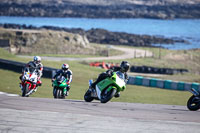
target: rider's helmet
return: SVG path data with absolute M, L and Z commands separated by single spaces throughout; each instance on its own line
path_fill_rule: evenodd
M 127 72 L 129 69 L 130 64 L 126 61 L 122 61 L 120 65 L 122 73 L 123 72 Z
M 67 71 L 69 67 L 69 65 L 67 64 L 63 64 L 62 67 L 63 72 L 67 72 Z
M 33 61 L 37 64 L 39 64 L 41 61 L 41 57 L 39 56 L 34 56 Z

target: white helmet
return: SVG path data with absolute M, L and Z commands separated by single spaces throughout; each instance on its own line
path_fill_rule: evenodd
M 69 66 L 68 64 L 63 64 L 62 67 L 62 69 L 64 72 L 68 70 Z
M 34 56 L 34 60 L 33 58 L 34 62 L 39 63 L 41 62 L 41 57 L 37 56 Z

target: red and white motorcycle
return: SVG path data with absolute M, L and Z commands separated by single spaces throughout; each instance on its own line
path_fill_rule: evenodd
M 24 71 L 24 74 L 22 76 L 22 81 L 21 85 L 22 93 L 22 97 L 27 97 L 37 90 L 37 86 L 36 86 L 38 79 L 38 74 L 37 69 L 29 67 L 26 67 Z

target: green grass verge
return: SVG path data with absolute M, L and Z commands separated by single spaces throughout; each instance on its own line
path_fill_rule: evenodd
M 188 100 L 191 95 L 189 92 L 183 91 L 175 91 L 162 89 L 131 85 L 127 85 L 127 89 L 123 92 L 121 92 L 121 97 L 119 98 L 113 98 L 112 101 L 123 102 L 145 103 L 156 104 L 182 105 L 186 105 L 187 100 Z M 73 80 L 71 84 L 71 88 L 69 97 L 66 98 L 71 99 L 79 99 L 83 100 L 83 98 L 84 94 L 88 87 L 88 81 L 89 79 L 93 79 L 97 77 L 99 73 L 105 71 L 105 70 L 88 66 L 76 61 L 67 61 L 67 62 L 70 66 L 70 68 L 73 72 Z M 10 71 L 0 69 L 0 74 L 5 76 L 0 76 L 0 91 L 11 93 L 21 94 L 21 89 L 20 91 L 19 84 L 20 80 L 19 79 L 20 73 L 18 73 Z M 52 91 L 51 80 L 46 78 L 42 78 L 43 85 L 39 88 L 37 92 L 30 96 L 33 97 L 38 97 L 53 98 Z M 0 58 L 8 59 L 23 62 L 28 62 L 30 59 L 19 58 L 14 55 L 9 54 L 9 53 L 2 49 L 0 49 Z M 63 63 L 64 62 L 42 61 L 45 67 L 46 66 L 53 67 L 59 69 Z M 150 58 L 147 58 L 143 59 L 132 59 L 128 61 L 133 61 L 138 63 L 143 61 L 144 63 L 149 62 L 155 63 L 155 60 L 154 60 Z M 120 62 L 120 60 L 116 61 L 112 61 L 115 62 Z
M 143 86 L 127 85 L 127 89 L 125 91 L 121 92 L 121 97 L 119 98 L 113 98 L 112 101 L 119 102 L 127 102 L 140 103 L 159 104 L 180 105 L 186 105 L 187 100 L 188 100 L 191 95 L 189 92 L 183 91 L 175 91 L 156 88 L 144 87 Z M 97 74 L 98 75 L 99 71 L 95 70 L 92 69 L 94 68 L 90 68 L 90 73 L 86 72 L 84 73 L 80 73 L 80 71 L 74 71 L 74 76 L 73 81 L 71 84 L 71 88 L 69 97 L 66 98 L 68 99 L 79 99 L 83 100 L 83 97 L 88 87 L 88 81 L 91 77 L 95 78 Z M 17 94 L 21 95 L 21 91 L 19 87 L 19 82 L 20 82 L 19 78 L 20 74 L 10 71 L 0 69 L 0 71 L 1 75 L 7 75 L 3 77 L 1 76 L 0 79 L 0 91 Z M 51 80 L 46 78 L 42 78 L 43 86 L 39 87 L 37 92 L 30 96 L 32 97 L 36 97 L 53 98 L 52 91 Z

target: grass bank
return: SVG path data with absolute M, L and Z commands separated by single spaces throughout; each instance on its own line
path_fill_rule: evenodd
M 117 99 L 118 98 L 113 98 L 112 102 L 113 101 L 122 102 L 147 103 L 158 104 L 183 105 L 186 105 L 186 103 L 191 94 L 189 92 L 181 91 L 175 91 L 156 88 L 144 87 L 141 86 L 127 85 L 127 89 L 123 92 L 121 93 L 121 97 Z M 67 62 L 70 66 L 70 68 L 73 72 L 73 80 L 71 84 L 71 88 L 70 93 L 68 99 L 79 99 L 83 100 L 83 96 L 85 92 L 88 87 L 88 80 L 92 78 L 96 78 L 99 73 L 105 71 L 102 69 L 96 68 L 85 65 L 77 61 L 67 61 Z M 19 78 L 20 74 L 15 72 L 0 69 L 0 74 L 6 76 L 1 76 L 0 79 L 0 91 L 11 93 L 15 93 L 21 95 L 21 92 L 19 86 Z M 50 79 L 42 78 L 43 85 L 39 88 L 37 92 L 32 95 L 31 97 L 38 97 L 53 98 L 52 91 L 51 81 Z M 9 54 L 9 53 L 2 49 L 0 49 L 0 58 L 14 60 L 22 62 L 27 62 L 31 59 L 19 58 L 14 55 Z M 133 64 L 138 64 L 144 62 L 144 64 L 148 62 L 153 62 L 148 65 L 154 64 L 155 60 L 157 61 L 157 59 L 145 58 L 146 59 L 141 58 L 139 59 L 132 59 L 128 61 L 132 63 Z M 63 63 L 63 62 L 44 61 L 43 59 L 42 63 L 43 61 L 44 66 L 54 67 L 59 69 Z M 115 62 L 120 62 L 120 60 L 116 61 L 112 61 Z

